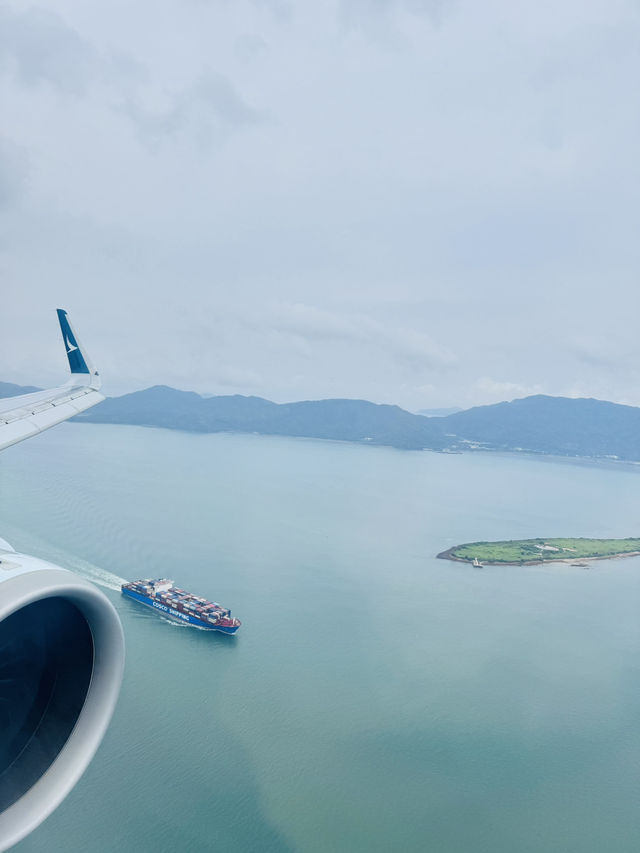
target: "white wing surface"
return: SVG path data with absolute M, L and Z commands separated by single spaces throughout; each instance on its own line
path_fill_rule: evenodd
M 57 313 L 68 359 L 71 377 L 67 383 L 59 387 L 19 396 L 0 399 L 0 450 L 41 432 L 79 413 L 104 400 L 104 396 L 100 394 L 101 380 L 98 374 L 70 324 L 66 311 L 58 308 Z

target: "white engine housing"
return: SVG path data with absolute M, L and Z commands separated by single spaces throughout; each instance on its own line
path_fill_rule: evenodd
M 0 539 L 0 725 L 0 851 L 4 851 L 27 835 L 60 804 L 90 763 L 106 731 L 116 705 L 124 668 L 124 637 L 115 608 L 98 589 L 71 572 L 31 556 L 15 553 L 7 543 Z

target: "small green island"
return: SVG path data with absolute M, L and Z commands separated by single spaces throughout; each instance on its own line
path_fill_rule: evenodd
M 612 539 L 560 538 L 542 539 L 535 539 L 469 543 L 455 546 L 437 555 L 438 558 L 466 562 L 476 566 L 487 564 L 492 565 L 532 565 L 551 562 L 562 562 L 581 566 L 582 561 L 608 558 L 640 555 L 640 538 Z

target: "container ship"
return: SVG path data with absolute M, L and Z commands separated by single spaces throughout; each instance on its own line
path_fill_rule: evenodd
M 167 579 L 145 579 L 123 583 L 121 589 L 123 594 L 141 603 L 154 608 L 169 618 L 204 629 L 220 631 L 226 634 L 235 634 L 242 622 L 231 616 L 231 611 L 214 602 L 194 595 L 176 587 L 172 581 Z

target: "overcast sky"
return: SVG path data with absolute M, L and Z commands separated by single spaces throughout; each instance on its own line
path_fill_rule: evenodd
M 61 2 L 0 4 L 0 273 L 2 277 L 1 380 L 38 384 L 55 383 L 66 371 L 53 309 L 65 307 L 102 373 L 109 394 L 161 383 L 205 393 L 255 394 L 279 401 L 329 397 L 359 397 L 415 409 L 484 403 L 536 393 L 584 395 L 640 404 L 639 282 L 640 4 L 623 0 L 338 0 L 324 3 L 266 0 L 112 0 L 108 3 Z

